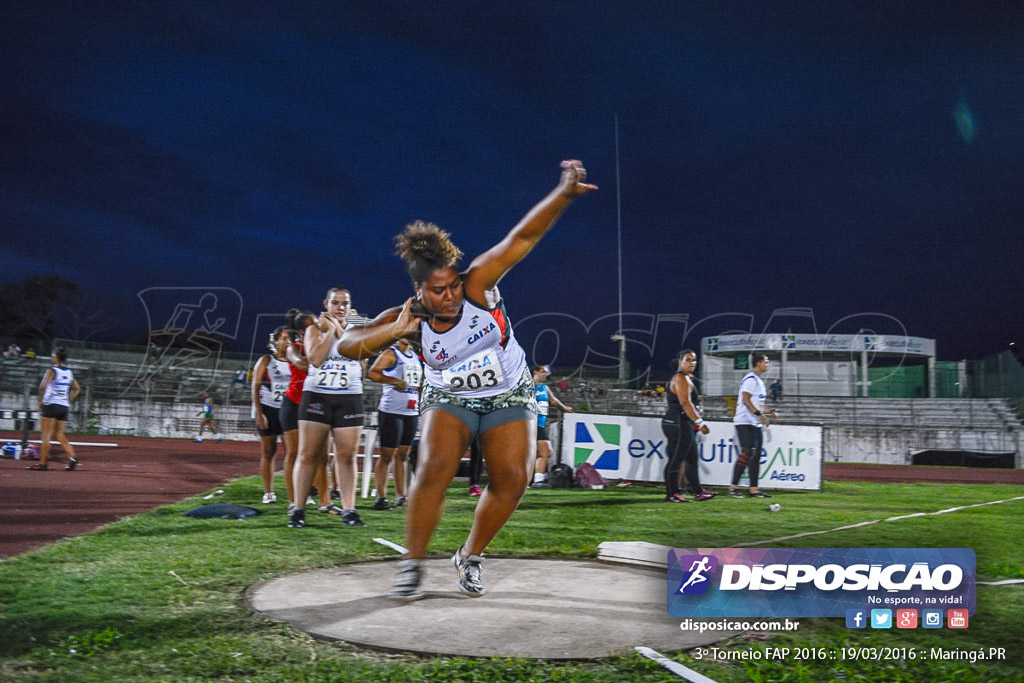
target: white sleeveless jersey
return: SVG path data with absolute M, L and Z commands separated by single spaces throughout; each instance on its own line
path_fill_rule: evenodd
M 495 396 L 509 391 L 520 381 L 526 366 L 525 353 L 516 340 L 506 316 L 503 303 L 493 310 L 484 309 L 465 298 L 461 314 L 455 325 L 448 331 L 440 333 L 432 329 L 427 321 L 421 323 L 422 354 L 426 364 L 424 372 L 426 382 L 438 389 L 468 398 L 477 398 Z
M 394 352 L 397 361 L 394 367 L 381 371 L 385 376 L 401 379 L 405 381 L 407 388 L 404 392 L 391 384 L 383 384 L 383 392 L 378 407 L 380 411 L 402 415 L 418 415 L 420 389 L 420 385 L 423 374 L 423 364 L 415 353 L 404 354 L 395 345 L 389 349 Z
M 264 380 L 260 387 L 259 392 L 260 403 L 267 406 L 280 408 L 283 397 L 289 386 L 291 375 L 291 366 L 287 360 L 280 360 L 270 355 L 270 360 L 267 366 Z
M 303 385 L 303 392 L 311 391 L 315 393 L 339 395 L 354 395 L 363 393 L 362 368 L 360 361 L 350 359 L 341 355 L 337 351 L 337 336 L 332 333 L 332 340 L 329 354 L 323 363 L 318 367 L 309 364 L 308 373 Z
M 42 401 L 43 405 L 53 405 L 70 406 L 69 399 L 70 391 L 73 380 L 73 373 L 70 369 L 56 366 L 53 366 L 54 375 L 50 382 L 46 385 Z

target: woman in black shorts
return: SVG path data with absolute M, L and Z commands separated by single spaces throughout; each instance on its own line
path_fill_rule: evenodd
M 420 389 L 422 382 L 422 363 L 409 342 L 403 339 L 380 354 L 367 373 L 369 379 L 384 385 L 384 390 L 378 405 L 378 421 L 381 455 L 375 468 L 375 481 L 377 496 L 373 509 L 382 510 L 391 509 L 387 497 L 387 488 L 390 468 L 393 462 L 396 494 L 395 507 L 406 504 L 405 460 L 418 427 Z
M 257 362 L 253 371 L 252 396 L 253 414 L 257 421 L 258 432 L 261 439 L 261 473 L 264 489 L 263 504 L 276 503 L 276 495 L 273 485 L 273 464 L 276 453 L 278 439 L 283 433 L 279 415 L 280 407 L 291 378 L 291 368 L 286 356 L 287 349 L 294 340 L 292 333 L 286 326 L 281 326 L 271 334 L 269 346 L 271 353 L 262 356 Z
M 63 347 L 58 347 L 52 355 L 53 366 L 45 374 L 38 391 L 41 411 L 41 446 L 39 463 L 29 466 L 30 470 L 47 470 L 51 439 L 56 438 L 70 459 L 65 470 L 74 470 L 78 464 L 74 450 L 64 433 L 70 405 L 80 392 L 80 388 L 70 369 L 65 366 L 67 359 L 67 350 Z
M 314 325 L 307 328 L 304 344 L 309 365 L 299 412 L 299 454 L 295 465 L 294 482 L 297 492 L 308 490 L 315 471 L 326 462 L 326 446 L 328 437 L 333 437 L 335 446 L 334 472 L 342 506 L 331 504 L 321 505 L 319 512 L 340 516 L 345 526 L 365 526 L 355 509 L 355 489 L 356 483 L 355 456 L 363 426 L 362 383 L 365 363 L 342 356 L 337 349 L 338 341 L 345 332 L 346 319 L 351 309 L 351 295 L 346 287 L 332 287 L 324 301 L 325 310 Z M 302 528 L 305 524 L 305 501 L 296 499 L 287 527 Z

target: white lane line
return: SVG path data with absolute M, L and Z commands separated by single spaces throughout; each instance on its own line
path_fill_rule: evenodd
M 386 546 L 402 554 L 406 554 L 409 552 L 407 548 L 382 538 L 373 538 L 372 540 L 378 543 Z
M 1013 498 L 955 507 L 928 513 L 917 513 L 885 519 L 873 520 L 826 530 L 807 532 L 760 541 L 733 544 L 732 547 L 746 547 L 762 545 L 799 538 L 829 533 L 861 527 L 887 521 L 895 521 L 911 517 L 937 515 L 952 513 L 968 509 L 1024 500 L 1024 495 Z

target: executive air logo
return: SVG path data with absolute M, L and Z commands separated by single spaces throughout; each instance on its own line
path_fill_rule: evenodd
M 599 470 L 618 470 L 621 444 L 622 428 L 620 424 L 594 423 L 588 425 L 583 422 L 576 423 L 575 438 L 574 466 L 587 461 Z
M 782 345 L 784 349 L 796 349 L 796 334 L 783 334 L 782 337 Z
M 723 549 L 672 549 L 667 554 L 667 610 L 672 617 L 849 617 L 849 610 L 858 610 L 862 616 L 873 610 L 944 608 L 957 608 L 972 616 L 975 610 L 976 558 L 973 549 L 957 548 L 803 548 L 799 549 L 779 548 L 753 549 L 727 548 Z
M 719 348 L 719 338 L 715 337 L 710 337 L 707 342 L 707 347 L 706 351 L 710 352 L 713 351 L 717 351 Z
M 864 349 L 868 351 L 876 351 L 880 340 L 878 336 L 864 336 Z

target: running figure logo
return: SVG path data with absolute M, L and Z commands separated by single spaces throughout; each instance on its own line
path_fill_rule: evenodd
M 709 575 L 717 572 L 718 559 L 712 555 L 695 555 L 680 558 L 680 567 L 689 567 L 683 581 L 678 590 L 678 594 L 685 595 L 697 595 L 705 593 L 710 586 Z

